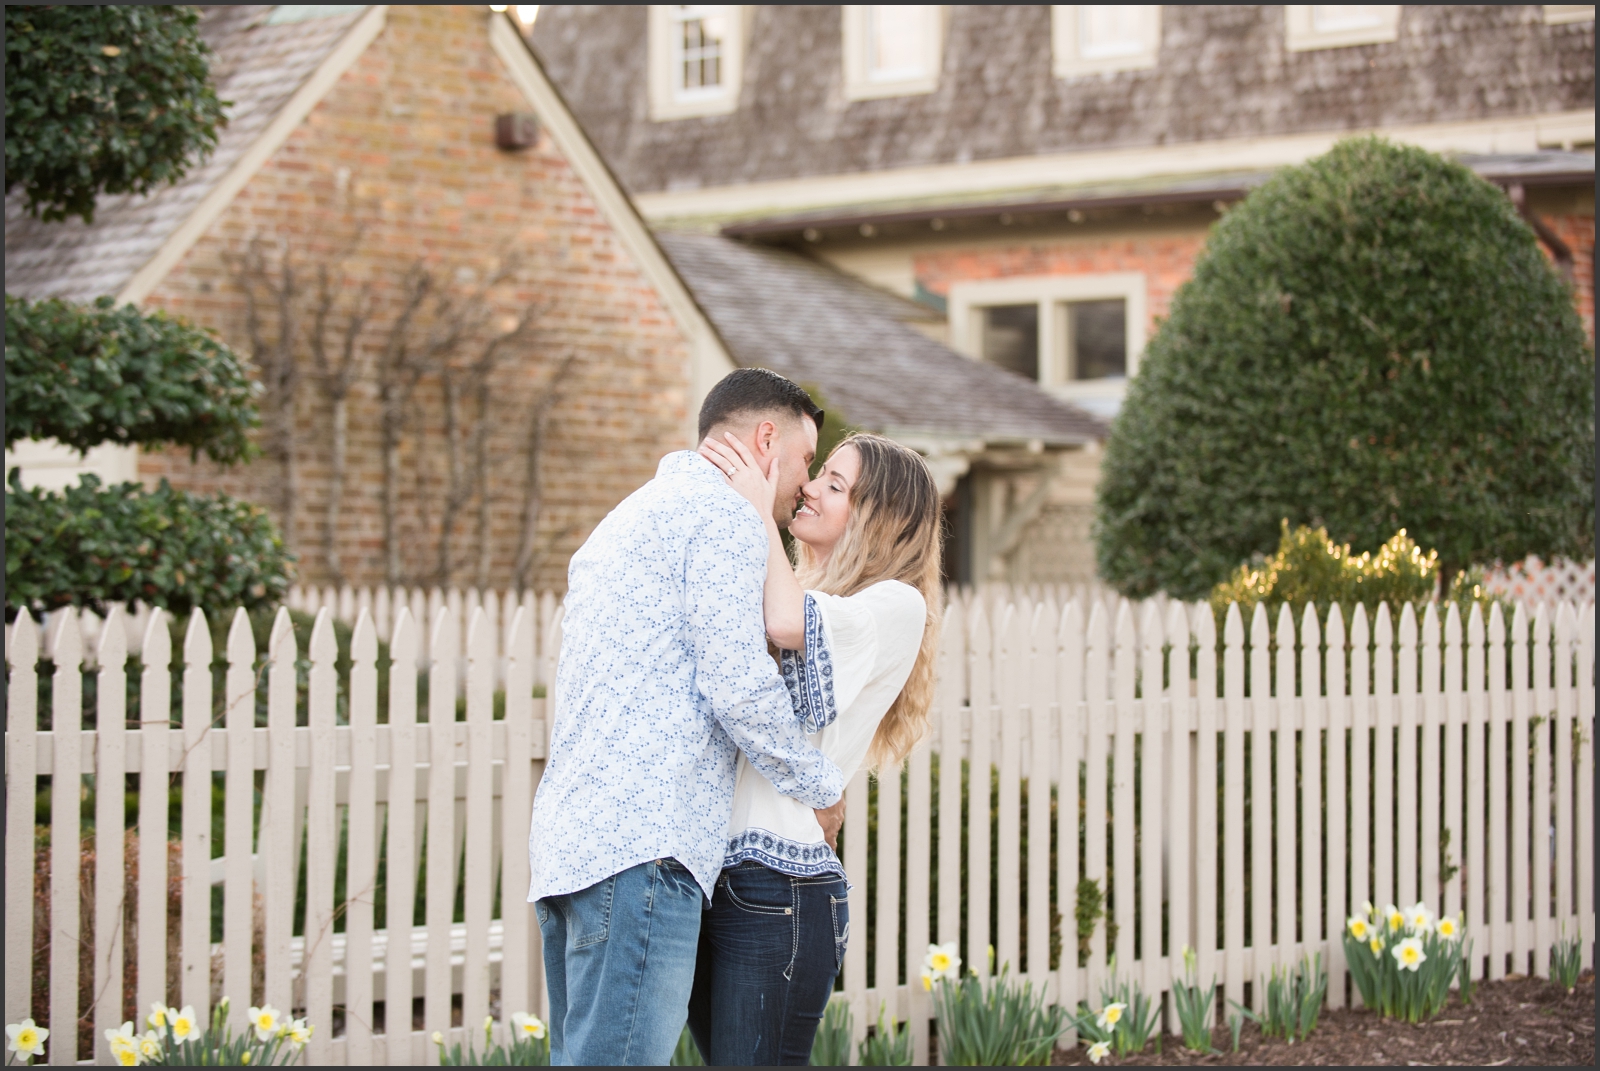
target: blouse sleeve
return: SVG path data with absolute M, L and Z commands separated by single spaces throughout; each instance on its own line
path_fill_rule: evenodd
M 879 668 L 880 655 L 885 653 L 883 631 L 903 624 L 899 619 L 915 615 L 916 636 L 921 636 L 921 596 L 904 584 L 882 583 L 849 598 L 812 591 L 805 592 L 805 625 L 806 645 L 805 652 L 783 651 L 780 656 L 782 674 L 796 711 L 808 732 L 817 732 L 833 722 L 842 710 L 849 709 Z

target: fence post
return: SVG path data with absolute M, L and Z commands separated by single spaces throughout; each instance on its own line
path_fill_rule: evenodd
M 1455 871 L 1444 883 L 1442 912 L 1457 918 L 1462 910 L 1462 867 L 1466 866 L 1466 857 L 1469 840 L 1466 828 L 1463 798 L 1465 703 L 1462 678 L 1463 663 L 1461 618 L 1458 606 L 1450 602 L 1444 625 L 1444 695 L 1443 699 L 1444 733 L 1444 788 L 1443 801 L 1445 820 L 1442 836 L 1448 838 Z
M 261 825 L 261 850 L 275 863 L 265 869 L 264 909 L 265 913 L 265 1001 L 287 1015 L 293 1000 L 291 949 L 298 859 L 292 855 L 295 838 L 295 743 L 298 647 L 288 610 L 281 607 L 275 616 L 268 643 L 268 760 L 264 786 Z M 141 901 L 141 925 L 144 918 Z
M 434 615 L 429 662 L 429 762 L 427 803 L 425 921 L 427 935 L 424 1034 L 451 1030 L 450 932 L 454 905 L 455 877 L 454 843 L 455 703 L 460 641 L 452 608 L 441 605 Z
M 96 861 L 94 979 L 94 1038 L 104 1038 L 104 1031 L 119 1026 L 124 1004 L 123 982 L 124 936 L 122 925 L 127 892 L 124 851 L 126 764 L 126 677 L 127 633 L 126 618 L 122 605 L 112 604 L 101 632 L 98 653 L 95 785 L 96 789 L 95 846 Z
M 1324 838 L 1323 817 L 1333 805 L 1334 796 L 1324 800 L 1322 779 L 1324 710 L 1326 705 L 1322 695 L 1322 660 L 1320 627 L 1314 604 L 1308 602 L 1302 615 L 1300 634 L 1301 696 L 1298 706 L 1302 728 L 1301 746 L 1302 784 L 1299 837 L 1301 846 L 1301 864 L 1300 909 L 1303 949 L 1306 954 L 1322 952 L 1325 948 L 1322 927 L 1323 882 L 1322 862 Z M 1330 956 L 1322 955 L 1324 968 L 1330 968 Z M 1329 940 L 1337 940 L 1337 932 L 1329 931 Z
M 989 873 L 992 848 L 988 816 L 991 805 L 991 746 L 993 722 L 993 672 L 990 626 L 981 600 L 976 600 L 970 622 L 969 669 L 971 718 L 969 788 L 969 816 L 982 816 L 982 820 L 968 822 L 968 923 L 966 958 L 968 966 L 982 977 L 989 976 L 988 941 L 991 917 Z
M 530 923 L 531 907 L 525 902 L 530 882 L 528 840 L 532 798 L 532 721 L 534 704 L 532 694 L 533 617 L 529 607 L 515 607 L 508 598 L 506 606 L 513 613 L 504 645 L 507 658 L 505 716 L 506 749 L 502 793 L 502 863 L 501 906 L 503 941 L 501 973 L 501 1013 L 535 1012 L 537 980 L 543 974 L 537 950 L 537 927 Z
M 1269 651 L 1270 634 L 1265 605 L 1258 602 L 1252 614 L 1249 655 L 1251 724 L 1250 806 L 1251 842 L 1250 904 L 1251 916 L 1251 966 L 1246 977 L 1256 981 L 1265 976 L 1273 963 L 1271 897 L 1273 873 L 1272 869 L 1271 774 L 1272 755 L 1271 736 L 1276 720 L 1272 702 L 1272 670 Z M 1260 1012 L 1264 1007 L 1264 987 L 1258 982 L 1252 986 L 1251 1009 Z
M 252 933 L 253 900 L 252 829 L 254 798 L 253 732 L 255 717 L 255 645 L 248 616 L 242 608 L 236 610 L 227 639 L 227 667 L 224 689 L 224 716 L 227 744 L 224 805 L 223 994 L 230 998 L 228 1023 L 236 1032 L 245 1028 L 247 1008 L 251 1003 Z
M 1422 666 L 1420 712 L 1421 733 L 1418 796 L 1420 839 L 1417 849 L 1420 877 L 1417 899 L 1436 913 L 1442 908 L 1444 837 L 1449 826 L 1448 812 L 1442 814 L 1441 733 L 1444 729 L 1443 694 L 1441 690 L 1442 658 L 1441 624 L 1435 604 L 1430 602 L 1423 613 L 1420 659 Z
M 37 782 L 37 666 L 39 651 L 39 631 L 27 609 L 20 610 L 12 629 L 7 655 L 11 675 L 8 682 L 6 758 L 7 762 L 6 844 L 26 862 L 14 861 L 6 867 L 5 888 L 5 1016 L 10 1023 L 31 1017 L 34 883 L 34 823 Z
M 1225 983 L 1228 988 L 1227 998 L 1242 1002 L 1246 968 L 1244 930 L 1247 890 L 1244 867 L 1245 826 L 1244 822 L 1245 740 L 1247 713 L 1245 690 L 1244 633 L 1241 612 L 1236 601 L 1229 604 L 1224 624 L 1224 754 L 1222 784 L 1224 841 L 1222 886 L 1224 898 L 1223 954 Z
M 1595 688 L 1594 662 L 1595 650 L 1595 605 L 1590 601 L 1583 614 L 1577 664 L 1577 681 L 1579 694 L 1578 733 L 1575 740 L 1578 794 L 1577 807 L 1577 908 L 1579 915 L 1578 932 L 1580 938 L 1582 963 L 1587 969 L 1594 966 L 1595 915 L 1594 890 L 1594 783 L 1596 774 L 1594 758 Z
M 1533 744 L 1533 838 L 1531 843 L 1533 868 L 1532 931 L 1534 958 L 1533 975 L 1548 978 L 1549 952 L 1554 934 L 1550 916 L 1551 882 L 1551 737 L 1555 713 L 1551 684 L 1550 617 L 1548 603 L 1539 603 L 1535 611 L 1533 641 L 1533 718 L 1530 722 Z
M 1387 603 L 1379 603 L 1373 627 L 1372 684 L 1375 730 L 1372 783 L 1373 902 L 1379 910 L 1398 899 L 1394 878 L 1395 788 L 1395 693 L 1394 654 L 1391 617 Z
M 1502 979 L 1506 972 L 1507 957 L 1514 945 L 1512 916 L 1507 892 L 1515 890 L 1515 879 L 1508 869 L 1508 840 L 1512 815 L 1508 814 L 1507 785 L 1509 716 L 1513 713 L 1506 691 L 1507 650 L 1504 618 L 1500 603 L 1496 602 L 1490 608 L 1487 657 L 1488 667 L 1487 713 L 1489 720 L 1488 771 L 1489 827 L 1487 841 L 1489 848 L 1489 880 L 1487 884 L 1487 947 L 1489 954 L 1487 977 L 1491 980 Z
M 413 1000 L 412 941 L 416 886 L 415 846 L 417 757 L 416 750 L 416 665 L 419 629 L 409 607 L 403 603 L 397 606 L 390 644 L 389 734 L 390 742 L 390 773 L 386 806 L 386 873 L 387 877 L 385 967 L 386 1036 L 388 1064 L 398 1066 L 420 1062 L 423 1055 L 415 1050 L 410 1012 Z
M 1078 937 L 1076 923 L 1076 898 L 1080 874 L 1079 831 L 1081 818 L 1079 788 L 1079 776 L 1085 715 L 1083 704 L 1085 668 L 1083 614 L 1076 600 L 1068 600 L 1062 610 L 1057 629 L 1059 704 L 1057 713 L 1059 732 L 1057 839 L 1058 849 L 1057 895 L 1062 927 L 1057 996 L 1060 1004 L 1073 1013 L 1083 996 L 1078 958 Z M 1076 1031 L 1069 1031 L 1062 1041 L 1069 1047 L 1077 1045 Z
M 1051 984 L 1050 955 L 1051 918 L 1050 907 L 1050 865 L 1051 789 L 1054 760 L 1060 749 L 1052 749 L 1052 710 L 1058 693 L 1056 637 L 1057 616 L 1051 603 L 1042 601 L 1035 609 L 1029 627 L 1032 651 L 1029 692 L 1029 744 L 1027 755 L 1030 774 L 1028 797 L 1028 834 L 1029 852 L 1027 880 L 1029 915 L 1027 950 L 1028 972 L 1037 989 L 1053 1002 L 1059 999 L 1059 987 Z
M 493 852 L 493 758 L 491 742 L 493 696 L 496 673 L 496 624 L 481 604 L 473 608 L 467 637 L 468 669 L 466 697 L 466 821 L 464 881 L 464 909 L 465 941 L 462 987 L 463 1026 L 470 1034 L 478 1030 L 489 1009 L 490 982 L 488 935 L 492 908 L 491 899 L 494 881 Z
M 142 673 L 140 693 L 141 757 L 139 815 L 139 862 L 137 974 L 138 1009 L 145 1015 L 152 1004 L 177 998 L 167 991 L 168 823 L 171 705 L 171 638 L 168 614 L 157 607 L 150 614 L 141 646 Z
M 205 613 L 196 607 L 191 614 L 184 641 L 182 802 L 181 815 L 182 843 L 181 975 L 180 988 L 182 1005 L 192 1006 L 199 1024 L 207 1024 L 210 1017 L 210 947 L 211 761 L 209 732 L 211 727 L 213 690 L 212 667 L 213 649 Z
M 1022 707 L 1028 696 L 1028 670 L 1031 659 L 1031 646 L 1027 632 L 1029 613 L 1025 604 L 1010 603 L 1001 611 L 996 654 L 997 671 L 995 675 L 999 704 L 1000 752 L 998 768 L 996 870 L 996 970 L 1008 963 L 1014 977 L 1022 974 L 1020 939 L 1021 917 L 1021 895 L 1025 887 L 1020 858 L 1021 836 L 1020 792 L 1022 740 L 1025 722 Z M 884 824 L 880 813 L 880 832 Z
M 1347 867 L 1349 858 L 1347 808 L 1353 805 L 1353 792 L 1348 788 L 1346 754 L 1348 715 L 1344 622 L 1340 606 L 1334 602 L 1329 608 L 1325 634 L 1326 647 L 1325 688 L 1327 777 L 1325 783 L 1326 801 L 1326 899 L 1325 918 L 1330 1008 L 1337 1009 L 1345 1006 L 1346 979 L 1343 934 L 1346 916 L 1358 909 L 1354 902 L 1347 907 Z
M 348 721 L 350 728 L 350 762 L 348 788 L 348 836 L 345 910 L 346 914 L 345 987 L 347 1062 L 352 1065 L 373 1064 L 373 946 L 377 864 L 376 820 L 377 728 L 377 629 L 369 608 L 361 606 L 351 640 Z M 386 948 L 386 972 L 394 961 Z M 390 783 L 396 779 L 391 764 Z
M 1138 896 L 1142 961 L 1136 974 L 1155 1007 L 1170 1011 L 1162 995 L 1169 990 L 1170 977 L 1162 973 L 1162 937 L 1163 859 L 1166 837 L 1164 824 L 1166 769 L 1163 706 L 1163 629 L 1155 599 L 1145 601 L 1141 607 L 1139 635 L 1141 674 L 1141 751 L 1139 824 L 1141 828 Z

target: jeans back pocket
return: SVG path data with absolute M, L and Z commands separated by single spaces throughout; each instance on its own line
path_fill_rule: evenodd
M 829 896 L 832 917 L 835 952 L 836 972 L 841 970 L 849 939 L 849 902 L 847 895 L 843 897 Z

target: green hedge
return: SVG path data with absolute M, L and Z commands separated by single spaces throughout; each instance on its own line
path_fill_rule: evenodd
M 1567 282 L 1556 272 L 1504 193 L 1463 166 L 1422 150 L 1364 137 L 1343 141 L 1321 158 L 1281 171 L 1215 224 L 1203 253 L 1144 354 L 1107 444 L 1097 502 L 1096 537 L 1098 573 L 1130 597 L 1162 591 L 1186 599 L 1200 599 L 1251 555 L 1271 552 L 1282 521 L 1326 528 L 1332 540 L 1372 548 L 1401 528 L 1437 552 L 1447 571 L 1535 554 L 1586 559 L 1594 554 L 1594 356 Z
M 53 221 L 76 215 L 91 222 L 98 194 L 143 194 L 182 177 L 191 165 L 214 150 L 226 103 L 218 100 L 210 83 L 209 50 L 197 33 L 199 14 L 194 8 L 174 5 L 6 5 L 5 120 L 6 192 L 21 186 L 25 210 Z
M 21 487 L 19 470 L 12 469 L 6 494 L 6 618 L 10 621 L 23 606 L 35 614 L 66 605 L 86 606 L 103 613 L 109 603 L 137 600 L 182 614 L 199 605 L 211 612 L 241 606 L 251 609 L 279 604 L 287 591 L 293 558 L 264 509 L 223 495 L 199 496 L 172 489 L 165 481 L 153 492 L 131 482 L 104 488 L 94 475 L 85 475 L 80 484 L 60 493 Z
M 6 445 L 25 439 L 52 438 L 80 451 L 102 444 L 178 444 L 226 465 L 251 458 L 257 452 L 248 432 L 260 424 L 254 401 L 261 388 L 247 377 L 244 360 L 208 333 L 161 312 L 146 315 L 130 304 L 116 309 L 110 297 L 85 305 L 53 299 L 35 302 L 6 295 L 5 383 L 6 387 Z

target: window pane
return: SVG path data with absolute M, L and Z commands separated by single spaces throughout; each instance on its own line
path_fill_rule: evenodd
M 926 36 L 931 10 L 925 5 L 874 5 L 868 7 L 868 77 L 875 79 L 897 79 L 925 75 Z
M 1037 304 L 988 307 L 982 310 L 982 328 L 981 351 L 984 360 L 1032 380 L 1038 380 L 1039 329 Z
M 1071 303 L 1069 307 L 1069 320 L 1073 351 L 1072 378 L 1078 381 L 1125 377 L 1126 373 L 1126 302 L 1122 299 Z
M 674 18 L 680 24 L 675 43 L 677 54 L 675 66 L 676 88 L 682 92 L 719 88 L 722 83 L 722 54 L 726 33 L 726 10 L 720 6 L 679 6 L 674 11 Z
M 1313 28 L 1318 31 L 1328 32 L 1372 28 L 1383 24 L 1384 5 L 1314 5 L 1312 9 Z
M 1079 53 L 1084 58 L 1096 58 L 1137 54 L 1143 47 L 1140 31 L 1142 11 L 1138 6 L 1118 5 L 1079 5 Z

